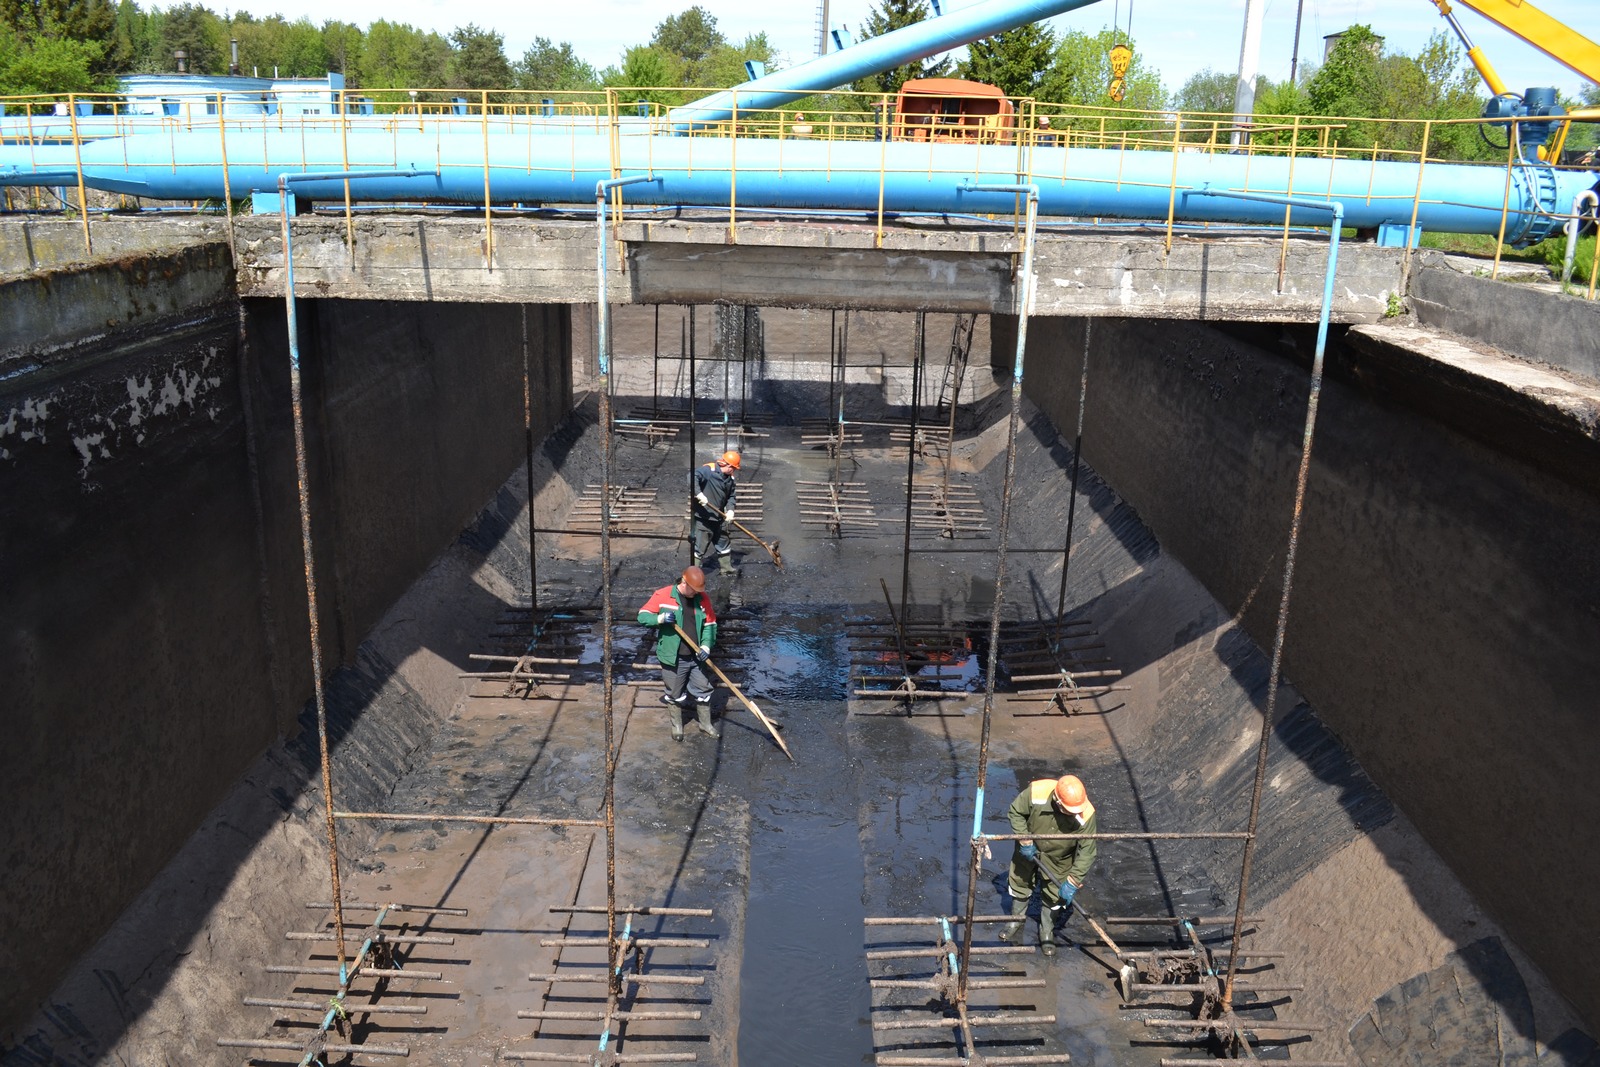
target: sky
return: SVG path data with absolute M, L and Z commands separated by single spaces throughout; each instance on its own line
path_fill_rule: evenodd
M 625 47 L 647 42 L 658 22 L 697 3 L 717 19 L 717 27 L 730 41 L 763 31 L 789 66 L 814 56 L 820 0 L 553 0 L 464 6 L 449 0 L 340 0 L 335 17 L 364 26 L 383 18 L 445 33 L 469 20 L 503 34 L 508 57 L 519 58 L 537 35 L 572 44 L 577 54 L 600 69 L 616 64 Z M 1168 91 L 1178 90 L 1191 75 L 1207 70 L 1237 71 L 1245 7 L 1244 0 L 1103 0 L 1051 20 L 1056 29 L 1092 33 L 1114 24 L 1131 31 L 1141 62 L 1158 72 Z M 1430 0 L 1266 0 L 1259 73 L 1279 81 L 1289 76 L 1297 6 L 1303 7 L 1300 63 L 1321 61 L 1323 37 L 1356 24 L 1369 24 L 1391 50 L 1416 55 L 1432 33 L 1449 28 Z M 1453 7 L 1460 22 L 1512 90 L 1547 84 L 1575 97 L 1585 82 L 1576 74 L 1459 3 Z M 1600 4 L 1593 0 L 1537 0 L 1538 9 L 1591 38 L 1600 41 Z M 235 0 L 235 6 L 260 16 L 276 13 L 292 20 L 305 16 L 319 23 L 333 14 L 325 0 Z M 828 0 L 830 25 L 856 31 L 874 6 L 872 0 Z M 969 7 L 977 0 L 944 0 L 945 11 Z

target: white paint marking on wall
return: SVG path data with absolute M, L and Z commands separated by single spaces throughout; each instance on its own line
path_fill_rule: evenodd
M 1119 303 L 1123 306 L 1128 306 L 1132 304 L 1136 297 L 1133 280 L 1133 272 L 1125 268 L 1120 277 L 1117 298 Z

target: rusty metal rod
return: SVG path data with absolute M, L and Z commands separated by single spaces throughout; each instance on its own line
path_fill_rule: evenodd
M 444 976 L 443 972 L 411 969 L 394 969 L 363 967 L 358 976 L 375 976 L 383 978 L 409 978 L 421 980 L 443 980 Z M 322 966 L 265 965 L 261 968 L 264 973 L 298 975 L 339 976 L 338 967 Z
M 1064 1064 L 1070 1062 L 1070 1056 L 1064 1052 L 1051 1054 L 1027 1054 L 998 1056 L 982 1053 L 981 1063 L 986 1067 L 1017 1067 L 1035 1064 Z M 876 1058 L 877 1067 L 965 1067 L 976 1062 L 965 1057 L 955 1058 L 881 1055 Z
M 665 985 L 702 986 L 706 980 L 703 976 L 655 975 L 639 973 L 625 973 L 622 977 L 622 981 L 629 984 L 644 985 Z M 528 977 L 530 981 L 593 984 L 609 982 L 609 974 L 597 972 L 582 974 L 540 974 L 530 973 Z
M 683 908 L 654 906 L 626 907 L 619 905 L 616 909 L 617 914 L 627 914 L 651 916 L 700 917 L 709 918 L 715 916 L 712 908 Z M 552 906 L 547 909 L 553 913 L 601 914 L 607 911 L 606 907 L 595 905 L 570 905 L 566 906 Z
M 968 989 L 1021 988 L 1041 988 L 1047 985 L 1044 979 L 975 978 L 969 980 Z M 942 989 L 946 982 L 944 978 L 907 980 L 901 979 L 870 979 L 870 985 L 875 988 L 895 988 Z
M 1314 1024 L 1303 1024 L 1278 1020 L 1247 1021 L 1233 1017 L 1226 1017 L 1209 1020 L 1175 1020 L 1145 1019 L 1144 1024 L 1149 1028 L 1160 1029 L 1211 1030 L 1226 1030 L 1318 1033 L 1325 1030 L 1326 1026 Z
M 398 944 L 416 944 L 449 945 L 455 944 L 455 938 L 435 935 L 386 934 L 380 939 L 383 943 Z M 301 932 L 291 931 L 284 934 L 287 941 L 334 942 L 338 936 L 335 932 Z M 345 941 L 352 943 L 360 943 L 366 939 L 360 936 L 346 936 Z
M 330 1007 L 327 1001 L 320 1002 L 246 996 L 241 1000 L 245 1006 L 261 1006 L 280 1009 L 325 1012 Z M 405 1005 L 353 1004 L 346 999 L 340 1002 L 345 1014 L 390 1014 L 423 1015 L 427 1014 L 427 1007 Z
M 519 1052 L 502 1052 L 501 1059 L 520 1061 L 575 1063 L 593 1067 L 596 1061 L 593 1053 Z M 643 1063 L 696 1062 L 698 1058 L 696 1053 L 682 1053 L 616 1054 L 614 1062 L 620 1064 Z
M 975 1028 L 984 1027 L 1051 1025 L 1057 1020 L 1054 1014 L 1042 1015 L 1019 1015 L 973 1016 L 966 1020 L 967 1024 Z M 874 1031 L 891 1031 L 925 1029 L 943 1029 L 957 1024 L 957 1019 L 946 1017 L 924 1020 L 871 1020 L 870 1025 Z
M 652 1010 L 638 1011 L 621 1010 L 609 1011 L 546 1011 L 518 1010 L 516 1018 L 576 1021 L 597 1021 L 618 1020 L 639 1022 L 646 1021 L 697 1021 L 703 1015 L 699 1010 L 685 1011 Z
M 1191 925 L 1198 926 L 1231 924 L 1234 920 L 1233 916 L 1169 917 L 1155 916 L 1123 917 L 1113 916 L 1101 920 L 1108 924 L 1173 926 Z M 1243 920 L 1249 924 L 1263 924 L 1267 922 L 1267 918 L 1260 916 L 1248 916 Z
M 481 824 L 583 826 L 604 826 L 601 820 L 561 818 L 430 814 L 426 813 L 341 812 L 334 813 L 337 818 L 355 820 L 386 820 L 416 822 L 432 822 L 436 821 Z
M 1008 923 L 1015 920 L 1009 915 L 973 916 L 969 917 L 956 915 L 948 916 L 868 917 L 863 920 L 864 926 L 898 926 L 902 925 L 919 926 L 925 925 L 940 926 L 946 923 L 958 924 L 966 922 L 985 923 Z
M 1130 832 L 1079 834 L 980 834 L 974 840 L 987 841 L 1046 840 L 1180 840 L 1243 839 L 1252 835 L 1245 831 L 1219 832 Z
M 464 917 L 470 915 L 469 908 L 452 908 L 394 903 L 380 903 L 346 900 L 342 902 L 344 908 L 355 910 L 404 912 L 422 914 L 459 916 Z M 307 902 L 304 906 L 311 910 L 327 910 L 333 907 L 332 902 L 322 901 Z
M 405 1046 L 385 1046 L 365 1044 L 337 1044 L 329 1043 L 321 1046 L 323 1051 L 331 1053 L 360 1053 L 379 1056 L 409 1057 L 409 1048 Z M 301 1052 L 304 1048 L 303 1044 L 284 1040 L 219 1038 L 216 1043 L 219 1047 L 234 1048 L 252 1048 Z

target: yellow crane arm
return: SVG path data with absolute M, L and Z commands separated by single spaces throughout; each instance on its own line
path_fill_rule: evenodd
M 1467 48 L 1468 57 L 1495 95 L 1504 95 L 1508 90 L 1478 49 L 1473 45 L 1451 13 L 1452 2 L 1484 16 L 1591 82 L 1600 83 L 1600 45 L 1522 0 L 1433 0 L 1434 4 L 1451 24 Z

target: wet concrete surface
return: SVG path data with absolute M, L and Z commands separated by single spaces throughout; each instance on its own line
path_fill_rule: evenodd
M 708 950 L 651 953 L 649 967 L 708 979 L 693 995 L 642 998 L 632 1006 L 700 1009 L 699 1021 L 625 1024 L 613 1048 L 622 1055 L 693 1049 L 702 1062 L 797 1065 L 872 1063 L 875 1055 L 956 1055 L 950 1027 L 873 1034 L 873 1020 L 943 1017 L 939 1000 L 872 990 L 869 978 L 927 976 L 929 965 L 868 962 L 868 948 L 924 942 L 919 932 L 864 927 L 864 918 L 962 914 L 984 699 L 981 691 L 913 705 L 851 697 L 849 623 L 887 618 L 880 577 L 898 602 L 906 456 L 879 430 L 839 463 L 842 478 L 867 483 L 881 526 L 865 535 L 839 538 L 802 523 L 792 483 L 834 476 L 826 451 L 801 447 L 797 428 L 777 425 L 746 445 L 741 480 L 764 485 L 760 537 L 781 544 L 781 571 L 753 541 L 736 539 L 737 575 L 711 574 L 712 600 L 729 620 L 716 658 L 781 728 L 796 760 L 787 760 L 748 711 L 719 684 L 714 703 L 724 735 L 716 741 L 689 727 L 681 744 L 671 741 L 650 673 L 620 669 L 614 705 L 618 735 L 616 884 L 618 903 L 713 908 L 713 919 L 653 920 L 668 934 L 710 938 Z M 355 895 L 470 906 L 472 916 L 429 924 L 458 931 L 457 945 L 426 956 L 455 962 L 426 1028 L 410 1030 L 411 1047 L 436 1063 L 477 1064 L 500 1052 L 593 1050 L 598 1023 L 518 1021 L 515 1012 L 594 1009 L 596 989 L 528 981 L 525 974 L 550 972 L 556 950 L 538 943 L 568 930 L 604 934 L 604 915 L 567 917 L 548 908 L 605 901 L 604 836 L 595 830 L 509 827 L 486 832 L 439 823 L 395 830 L 352 877 Z M 550 699 L 503 698 L 501 683 L 481 682 L 393 801 L 393 809 L 589 817 L 602 813 L 603 699 L 599 686 L 545 688 Z M 1078 1064 L 1154 1064 L 1179 1046 L 1153 1042 L 1142 1021 L 1151 1010 L 1124 1008 L 1114 986 L 1116 960 L 1074 919 L 1053 962 L 1033 951 L 982 966 L 982 974 L 1043 979 L 1041 989 L 974 995 L 974 1007 L 1055 1016 L 1055 1022 L 990 1032 L 991 1051 L 1067 1054 Z M 1149 822 L 1117 750 L 1113 725 L 1128 701 L 1117 693 L 1072 719 L 1001 698 L 994 705 L 984 829 L 1005 833 L 1004 807 L 1029 780 L 1074 771 L 1088 782 L 1105 827 L 1134 828 Z M 1216 910 L 1225 899 L 1212 880 L 1215 847 L 1105 847 L 1082 900 L 1097 914 Z M 980 639 L 948 684 L 964 691 L 979 682 L 993 588 L 994 524 L 966 553 L 935 536 L 913 535 L 908 616 L 963 626 Z M 674 579 L 687 551 L 679 542 L 613 540 L 616 662 L 643 659 L 644 635 L 631 616 L 653 589 Z M 598 604 L 596 537 L 551 536 L 540 558 L 541 606 Z M 612 484 L 659 488 L 662 502 L 679 492 L 691 458 L 682 440 L 669 447 L 619 446 Z M 977 889 L 978 914 L 1003 914 L 1009 844 L 996 844 Z M 1046 589 L 1050 556 L 1014 554 L 1007 590 Z M 955 473 L 993 498 L 999 488 L 970 470 L 996 454 L 993 423 L 982 446 L 956 454 Z M 1023 505 L 1012 545 L 1059 538 L 1058 525 L 1039 533 Z M 560 965 L 602 966 L 596 951 L 566 948 Z M 1002 606 L 1008 621 L 1033 608 L 1025 591 Z M 998 925 L 980 927 L 974 943 L 993 948 Z M 581 657 L 599 663 L 598 629 Z M 573 466 L 597 479 L 592 459 Z

